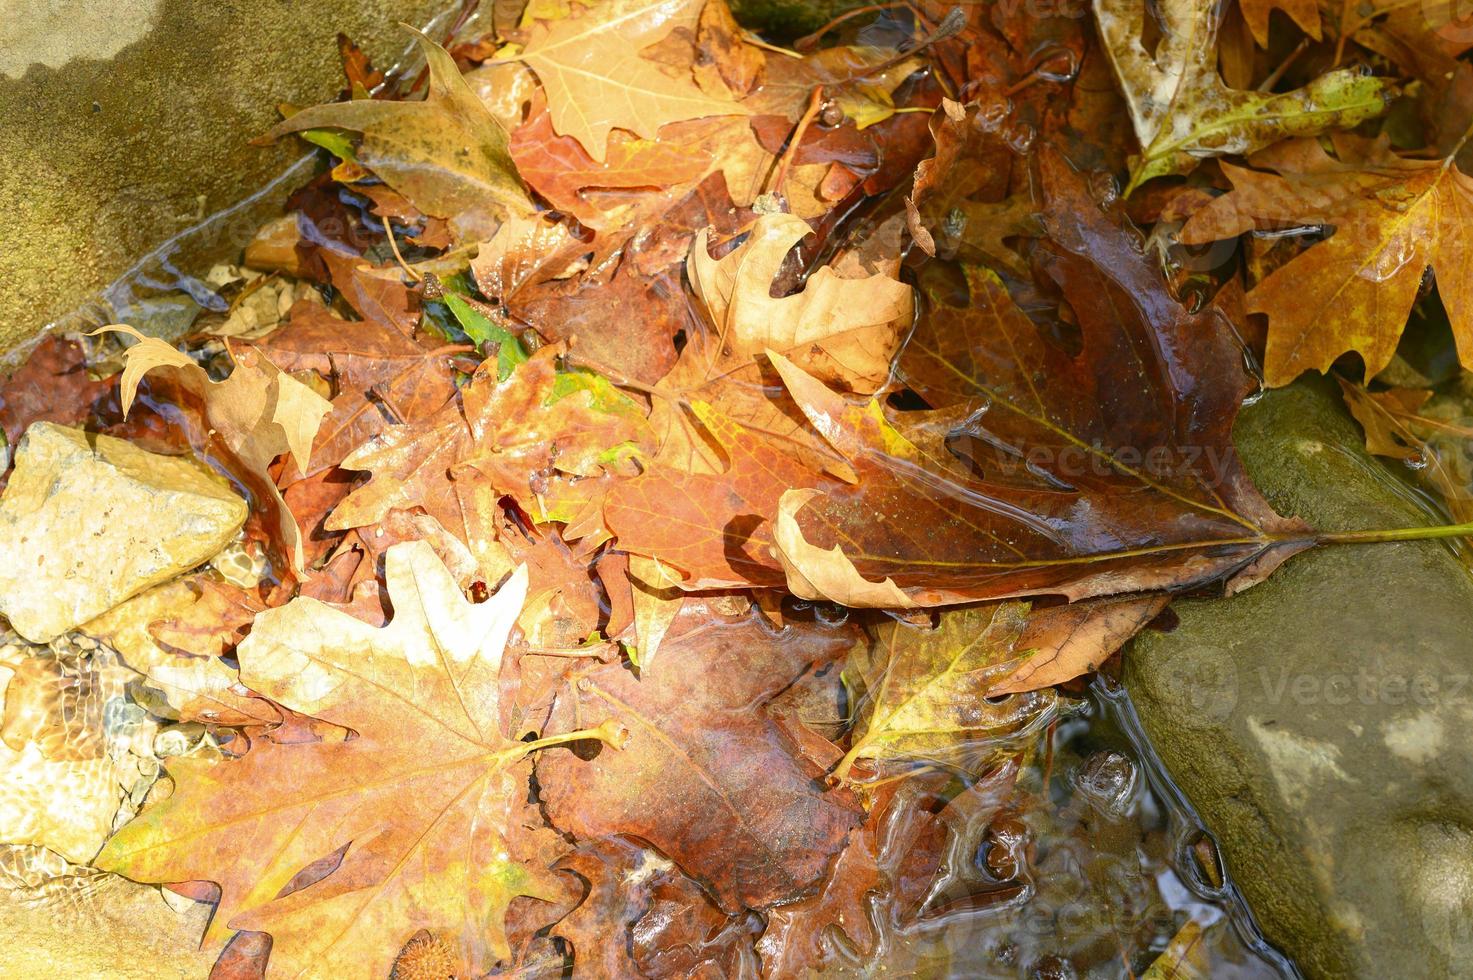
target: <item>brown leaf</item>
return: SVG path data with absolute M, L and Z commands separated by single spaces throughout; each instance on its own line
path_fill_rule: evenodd
M 248 685 L 292 708 L 353 730 L 353 739 L 285 744 L 258 740 L 243 757 L 215 764 L 202 759 L 172 759 L 173 795 L 156 803 L 111 839 L 98 865 L 150 881 L 212 879 L 222 888 L 214 933 L 227 926 L 272 934 L 272 970 L 385 976 L 403 945 L 418 928 L 451 936 L 468 966 L 480 973 L 510 954 L 503 923 L 510 901 L 518 895 L 557 900 L 565 887 L 543 864 L 525 861 L 507 841 L 514 833 L 515 799 L 526 795 L 525 778 L 511 768 L 539 745 L 509 739 L 500 728 L 498 684 L 503 647 L 525 593 L 525 578 L 516 576 L 485 604 L 468 604 L 427 544 L 402 545 L 389 554 L 386 574 L 396 616 L 386 628 L 376 629 L 306 598 L 261 614 L 238 654 Z
M 539 759 L 538 773 L 549 815 L 557 826 L 584 838 L 623 833 L 649 841 L 707 887 L 727 913 L 789 901 L 813 891 L 859 815 L 856 801 L 844 791 L 823 792 L 817 767 L 795 757 L 776 723 L 760 707 L 814 663 L 831 661 L 848 642 L 844 633 L 791 625 L 779 633 L 766 626 L 754 610 L 735 620 L 714 619 L 707 603 L 687 602 L 665 639 L 657 664 L 637 677 L 618 663 L 583 672 L 572 691 L 558 697 L 552 728 L 616 720 L 630 731 L 630 740 L 620 753 L 601 752 L 590 762 L 564 751 Z M 706 683 L 713 670 L 722 674 L 720 685 Z
M 110 381 L 92 381 L 87 374 L 84 350 L 79 343 L 51 333 L 40 340 L 22 365 L 10 374 L 0 386 L 0 428 L 11 447 L 15 446 L 29 425 L 37 421 L 50 421 L 70 426 L 85 422 L 93 403 L 110 389 Z
M 1374 143 L 1341 135 L 1334 140 L 1337 156 L 1331 158 L 1315 140 L 1289 141 L 1254 156 L 1255 170 L 1222 164 L 1235 189 L 1192 216 L 1179 235 L 1185 244 L 1202 244 L 1256 230 L 1329 224 L 1335 233 L 1270 273 L 1248 293 L 1248 311 L 1268 314 L 1269 328 L 1264 370 L 1266 383 L 1280 387 L 1307 370 L 1325 371 L 1343 353 L 1356 350 L 1365 361 L 1367 378 L 1382 372 L 1391 359 L 1428 268 L 1438 269 L 1439 294 L 1448 313 L 1462 364 L 1473 367 L 1473 284 L 1462 272 L 1470 260 L 1464 229 L 1473 218 L 1473 180 L 1447 161 L 1404 159 L 1392 154 L 1385 139 Z
M 438 411 L 455 394 L 454 369 L 450 354 L 424 348 L 395 329 L 373 319 L 352 323 L 336 318 L 318 304 L 301 301 L 293 307 L 289 322 L 260 345 L 275 364 L 288 371 L 310 369 L 333 379 L 337 394 L 316 436 L 305 475 L 312 476 L 340 463 L 346 456 L 393 423 L 414 423 Z
M 625 443 L 638 443 L 640 419 L 620 403 L 607 401 L 588 376 L 558 375 L 553 367 L 560 350 L 547 346 L 517 368 L 504 382 L 496 382 L 496 360 L 485 361 L 457 400 L 417 423 L 391 427 L 343 461 L 344 469 L 372 471 L 372 478 L 340 504 L 326 523 L 330 531 L 375 524 L 392 508 L 423 507 L 449 528 L 462 520 L 451 487 L 453 468 L 468 463 L 483 472 L 500 491 L 517 497 L 531 510 L 534 476 L 557 471 L 583 476 L 596 475 L 604 465 L 599 456 Z
M 872 403 L 868 410 L 847 404 L 778 357 L 773 360 L 808 417 L 856 468 L 857 483 L 829 488 L 798 515 L 806 541 L 822 550 L 838 546 L 866 582 L 892 579 L 913 601 L 928 604 L 1056 592 L 1076 599 L 1234 578 L 1242 588 L 1314 541 L 1301 524 L 1279 518 L 1254 490 L 1231 448 L 1230 425 L 1248 385 L 1231 328 L 1215 309 L 1191 315 L 1168 295 L 1158 273 L 1127 233 L 1089 199 L 1081 179 L 1056 155 L 1043 156 L 1047 227 L 1054 241 L 1039 259 L 1070 302 L 1082 335 L 1082 350 L 1074 355 L 1015 307 L 999 280 L 984 270 L 968 270 L 969 306 L 937 304 L 901 357 L 901 376 L 929 405 L 975 412 L 952 436 L 976 476 L 959 477 L 956 457 L 942 458 L 905 438 Z

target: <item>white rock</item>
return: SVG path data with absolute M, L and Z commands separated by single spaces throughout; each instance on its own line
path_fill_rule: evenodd
M 0 501 L 0 609 L 19 635 L 42 644 L 133 596 L 205 562 L 227 545 L 246 520 L 248 506 L 223 480 L 194 459 L 151 454 L 125 441 L 44 422 L 33 424 L 17 446 L 14 472 Z

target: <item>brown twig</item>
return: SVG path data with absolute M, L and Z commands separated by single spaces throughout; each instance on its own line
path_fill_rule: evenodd
M 780 161 L 771 188 L 773 192 L 781 194 L 787 174 L 806 130 L 822 108 L 824 87 L 820 85 L 814 88 L 808 106 L 796 126 Z

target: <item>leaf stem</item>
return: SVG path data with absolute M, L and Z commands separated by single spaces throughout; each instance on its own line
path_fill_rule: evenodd
M 1318 533 L 1314 538 L 1316 544 L 1350 544 L 1441 539 L 1453 537 L 1473 536 L 1473 522 L 1461 524 L 1411 527 L 1396 529 L 1368 530 Z
M 606 720 L 596 728 L 576 730 L 556 735 L 548 736 L 524 744 L 523 749 L 524 753 L 573 742 L 594 739 L 604 742 L 616 749 L 622 749 L 627 742 L 629 735 L 628 728 L 613 718 Z

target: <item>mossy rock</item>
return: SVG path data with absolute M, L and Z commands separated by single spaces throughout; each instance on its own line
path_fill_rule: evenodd
M 1124 680 L 1154 748 L 1220 843 L 1226 865 L 1268 937 L 1310 977 L 1473 976 L 1473 679 L 1473 577 L 1447 544 L 1430 542 L 1324 547 L 1291 559 L 1267 581 L 1233 598 L 1178 601 L 1179 627 L 1141 635 L 1126 651 Z M 1268 393 L 1244 411 L 1234 433 L 1252 478 L 1280 513 L 1298 515 L 1320 529 L 1390 528 L 1439 522 L 1435 514 L 1388 468 L 1369 455 L 1333 384 L 1317 379 Z

